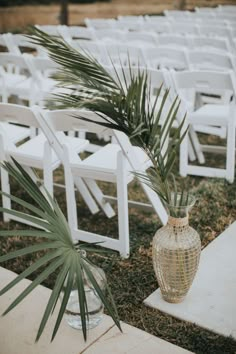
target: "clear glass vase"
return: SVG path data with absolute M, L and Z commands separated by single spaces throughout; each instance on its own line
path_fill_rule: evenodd
M 153 247 L 152 251 L 153 257 L 153 266 L 163 299 L 168 302 L 175 303 L 181 302 L 186 295 L 191 285 L 196 274 L 199 262 L 201 249 L 201 243 L 199 235 L 196 230 L 189 226 L 188 215 L 190 210 L 195 203 L 195 198 L 189 195 L 184 206 L 181 200 L 182 196 L 179 194 L 172 197 L 176 200 L 171 200 L 171 203 L 167 207 L 169 214 L 168 223 L 157 231 L 153 239 Z
M 84 287 L 87 304 L 88 317 L 86 315 L 86 325 L 87 329 L 91 329 L 97 326 L 101 322 L 104 310 L 104 306 L 101 300 L 93 286 L 84 271 L 83 276 Z M 70 295 L 66 308 L 65 313 L 65 318 L 68 324 L 72 327 L 76 329 L 82 329 L 82 323 L 80 313 L 80 308 L 78 290 L 76 283 L 74 280 L 74 284 L 72 289 Z M 92 273 L 94 277 L 100 288 L 104 291 L 106 290 L 107 282 L 106 277 L 104 271 L 100 268 L 87 262 L 87 265 Z

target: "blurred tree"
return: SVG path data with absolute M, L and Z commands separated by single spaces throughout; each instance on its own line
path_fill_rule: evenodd
M 60 24 L 63 25 L 68 25 L 68 5 L 69 1 L 67 0 L 60 0 L 61 2 L 60 19 Z

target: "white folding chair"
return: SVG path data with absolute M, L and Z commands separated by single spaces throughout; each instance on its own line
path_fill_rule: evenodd
M 193 50 L 212 51 L 222 53 L 224 54 L 228 52 L 230 54 L 231 50 L 230 44 L 228 39 L 223 37 L 219 38 L 203 36 L 192 36 L 188 38 L 188 39 Z
M 138 65 L 141 66 L 145 66 L 146 61 L 143 52 L 141 48 L 135 46 L 131 46 L 127 44 L 115 44 L 105 43 L 106 50 L 108 54 L 109 60 L 109 65 L 112 61 L 113 65 L 115 65 L 130 66 L 128 65 L 134 66 Z
M 227 54 L 217 53 L 212 53 L 211 51 L 201 50 L 191 50 L 187 52 L 190 70 L 199 70 L 228 71 L 235 70 L 234 65 L 231 59 L 231 56 Z
M 158 34 L 163 33 L 168 34 L 166 33 L 171 33 L 171 24 L 167 22 L 166 23 L 160 22 L 154 23 L 147 22 L 143 23 L 139 29 L 139 30 L 147 32 L 149 32 L 153 33 L 153 32 Z
M 118 21 L 123 22 L 135 22 L 142 23 L 144 21 L 144 17 L 140 15 L 137 16 L 133 15 L 125 15 L 127 16 L 118 15 L 117 17 Z
M 15 54 L 19 55 L 25 52 L 26 50 L 28 54 L 30 51 L 39 55 L 42 56 L 46 55 L 40 46 L 30 42 L 30 41 L 25 35 L 21 34 L 16 34 L 8 33 L 4 35 L 4 36 L 6 44 L 7 47 L 9 52 Z
M 119 30 L 117 29 L 110 29 L 109 31 L 106 29 L 95 29 L 94 32 L 94 38 L 96 41 L 109 42 L 118 42 L 123 43 L 125 40 L 126 36 L 128 33 L 129 32 Z
M 220 37 L 227 38 L 230 42 L 231 40 L 231 33 L 229 29 L 227 27 L 223 26 L 215 26 L 203 24 L 202 24 L 198 26 L 199 34 L 205 36 L 211 37 L 222 38 Z
M 169 24 L 170 20 L 170 18 L 169 20 L 166 16 L 156 15 L 146 15 L 145 14 L 144 19 L 146 22 L 155 24 L 155 23 L 159 24 L 157 23 L 165 23 Z
M 119 251 L 122 257 L 129 257 L 129 233 L 128 200 L 127 189 L 128 185 L 134 178 L 132 171 L 144 172 L 150 165 L 150 161 L 144 152 L 139 148 L 131 146 L 129 140 L 123 133 L 105 128 L 100 125 L 88 122 L 71 116 L 74 115 L 94 120 L 99 123 L 103 119 L 94 113 L 83 111 L 54 111 L 48 112 L 38 111 L 38 119 L 45 134 L 49 139 L 53 139 L 55 131 L 67 128 L 83 129 L 98 134 L 104 134 L 114 135 L 118 143 L 116 144 L 108 144 L 93 154 L 83 160 L 74 155 L 73 152 L 64 146 L 60 150 L 55 143 L 53 147 L 60 157 L 64 166 L 66 186 L 68 220 L 74 240 L 79 240 L 87 242 L 102 242 L 102 246 Z M 83 178 L 86 182 L 93 194 L 100 199 L 100 206 L 106 207 L 112 216 L 112 210 L 108 201 L 114 201 L 114 198 L 105 196 L 97 186 L 95 181 L 103 181 L 117 184 L 117 197 L 118 219 L 119 232 L 118 239 L 79 229 L 77 221 L 75 192 L 74 188 L 77 178 Z M 166 211 L 156 194 L 145 185 L 141 184 L 146 194 L 163 223 L 165 223 L 167 219 Z M 145 207 L 144 203 L 138 203 L 139 207 Z
M 86 40 L 73 40 L 70 44 L 71 44 L 71 46 L 78 50 L 82 51 L 82 53 L 92 56 L 94 58 L 100 63 L 104 65 L 108 65 L 109 63 L 109 59 L 107 55 L 105 43 L 92 41 Z
M 180 151 L 180 173 L 183 177 L 189 174 L 200 176 L 226 178 L 231 184 L 234 180 L 235 158 L 235 125 L 236 119 L 235 102 L 236 86 L 234 76 L 229 72 L 224 73 L 218 72 L 199 71 L 183 72 L 174 72 L 173 70 L 172 75 L 178 93 L 188 114 L 188 121 L 190 125 L 189 132 L 181 146 Z M 205 163 L 205 158 L 202 151 L 214 152 L 217 153 L 222 152 L 222 147 L 207 145 L 201 146 L 194 129 L 199 125 L 204 126 L 208 129 L 209 134 L 213 134 L 218 131 L 219 127 L 223 127 L 226 132 L 226 162 L 225 168 L 220 168 L 190 165 L 188 159 L 188 141 L 191 137 L 197 155 L 200 163 Z M 226 104 L 206 104 L 199 107 L 199 94 L 205 93 L 210 95 L 214 94 L 222 95 L 226 92 L 230 93 L 231 100 Z M 186 98 L 186 93 L 192 92 L 195 101 L 189 102 Z
M 161 46 L 159 46 L 155 48 L 145 48 L 144 52 L 145 58 L 146 56 L 146 61 L 151 68 L 160 69 L 165 68 L 179 70 L 185 70 L 189 68 L 189 65 L 187 57 L 184 49 L 179 48 L 179 49 L 171 47 Z
M 114 27 L 117 21 L 114 19 L 109 19 L 99 18 L 95 19 L 89 18 L 85 18 L 84 22 L 88 28 L 97 29 L 106 29 L 108 30 Z
M 12 141 L 8 135 L 8 131 L 4 128 L 3 124 L 14 122 L 27 127 L 41 128 L 34 114 L 30 108 L 23 106 L 8 104 L 0 104 L 0 121 L 3 122 L 0 126 L 0 141 L 1 161 L 6 160 L 10 162 L 12 157 L 18 161 L 27 172 L 29 172 L 33 179 L 37 181 L 37 177 L 33 171 L 32 168 L 43 170 L 43 184 L 51 195 L 53 195 L 53 171 L 60 166 L 61 162 L 53 150 L 51 149 L 50 144 L 42 133 L 24 142 L 19 145 Z M 72 138 L 59 133 L 57 136 L 61 143 L 69 146 L 73 150 L 75 154 L 83 151 L 88 142 L 87 140 L 76 138 Z M 92 197 L 86 187 L 83 184 L 81 187 L 85 201 L 92 212 L 97 212 L 98 210 L 95 203 L 91 204 Z M 2 191 L 10 194 L 10 187 L 8 175 L 4 169 L 1 169 L 1 179 Z M 9 199 L 3 196 L 3 207 L 11 208 L 11 204 Z M 4 214 L 4 221 L 8 221 L 12 219 L 20 221 L 19 219 L 5 213 Z
M 182 49 L 186 48 L 189 46 L 189 42 L 187 37 L 181 35 L 171 34 L 160 34 L 157 38 L 157 42 L 159 46 L 163 47 L 167 47 L 171 48 Z
M 27 81 L 29 76 L 29 69 L 25 59 L 22 55 L 13 54 L 8 52 L 6 53 L 0 53 L 0 83 L 1 81 L 0 90 L 0 94 L 2 98 L 2 102 L 6 103 L 11 95 L 17 95 L 21 94 L 20 88 L 24 89 L 27 85 Z M 28 98 L 30 93 L 31 92 L 27 91 L 28 96 L 26 97 Z
M 209 16 L 213 15 L 213 17 L 216 11 L 217 10 L 211 7 L 195 7 L 195 9 L 196 13 L 205 14 L 207 14 Z
M 139 47 L 156 46 L 157 42 L 157 35 L 155 32 L 151 32 L 135 31 L 131 31 L 133 32 L 128 32 L 124 34 L 124 38 L 123 39 L 125 43 L 131 46 L 135 46 Z
M 60 25 L 62 26 L 58 26 L 58 31 L 59 33 L 66 42 L 71 43 L 72 40 L 74 39 L 78 39 L 91 40 L 95 39 L 94 34 L 94 29 L 80 26 L 72 26 Z
M 35 27 L 51 36 L 56 36 L 57 38 L 60 34 L 58 30 L 58 26 L 56 25 L 35 25 Z
M 114 29 L 118 30 L 127 31 L 137 31 L 141 29 L 143 25 L 143 23 L 135 21 L 121 21 L 116 20 L 113 24 Z
M 199 34 L 198 27 L 196 24 L 192 23 L 180 23 L 174 22 L 172 23 L 171 24 L 171 29 L 172 33 L 186 35 L 186 34 L 191 35 L 197 35 Z

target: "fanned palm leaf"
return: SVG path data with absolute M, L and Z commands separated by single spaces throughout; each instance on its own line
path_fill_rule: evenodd
M 0 291 L 0 295 L 2 295 L 20 282 L 24 278 L 30 275 L 37 270 L 44 266 L 44 268 L 38 276 L 17 297 L 4 312 L 5 315 L 21 302 L 25 297 L 54 272 L 59 268 L 59 272 L 42 318 L 36 338 L 36 342 L 40 338 L 50 315 L 54 310 L 59 298 L 59 294 L 64 290 L 64 295 L 59 310 L 52 336 L 53 341 L 60 325 L 68 300 L 74 279 L 76 279 L 76 282 L 80 296 L 80 307 L 81 311 L 83 335 L 86 341 L 87 331 L 85 317 L 88 311 L 85 298 L 83 280 L 81 276 L 81 268 L 87 275 L 87 266 L 88 260 L 81 256 L 80 246 L 73 243 L 67 222 L 56 201 L 52 199 L 46 190 L 42 193 L 37 185 L 18 163 L 13 158 L 14 164 L 7 162 L 1 165 L 19 184 L 22 189 L 24 189 L 33 200 L 35 205 L 26 202 L 19 198 L 1 192 L 1 194 L 11 199 L 18 205 L 32 211 L 37 217 L 21 212 L 4 208 L 0 208 L 1 211 L 35 222 L 38 227 L 44 229 L 36 230 L 0 230 L 0 237 L 19 236 L 30 236 L 37 239 L 37 243 L 19 250 L 14 251 L 0 257 L 0 262 L 5 261 L 34 252 L 43 251 L 47 252 L 41 258 L 31 265 Z M 113 301 L 109 302 L 96 282 L 92 277 L 90 281 L 98 293 L 108 312 L 114 319 L 116 325 L 120 328 L 117 312 Z M 68 275 L 68 280 L 65 286 L 65 280 Z M 45 240 L 38 242 L 41 237 Z M 90 277 L 90 273 L 86 276 Z

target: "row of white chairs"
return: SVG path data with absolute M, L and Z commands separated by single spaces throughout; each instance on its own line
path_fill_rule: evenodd
M 35 168 L 43 170 L 43 179 L 44 185 L 52 196 L 53 192 L 53 171 L 62 164 L 64 168 L 66 201 L 67 207 L 67 216 L 73 239 L 88 242 L 102 242 L 102 246 L 118 251 L 122 257 L 128 257 L 130 252 L 128 207 L 130 203 L 134 208 L 135 202 L 128 201 L 128 185 L 134 178 L 132 171 L 145 172 L 147 168 L 151 166 L 151 162 L 141 148 L 134 147 L 130 144 L 129 140 L 123 133 L 102 127 L 97 124 L 89 123 L 73 117 L 77 115 L 98 121 L 102 119 L 94 113 L 83 111 L 62 110 L 49 112 L 41 109 L 37 106 L 31 108 L 10 104 L 0 103 L 0 135 L 1 155 L 0 159 L 10 161 L 13 156 L 36 182 L 37 178 L 33 170 Z M 107 217 L 112 217 L 116 214 L 111 204 L 117 201 L 118 225 L 118 238 L 109 237 L 109 234 L 101 235 L 95 232 L 85 230 L 78 226 L 79 214 L 77 217 L 77 204 L 75 188 L 78 190 L 89 210 L 93 215 L 102 209 Z M 65 135 L 66 131 L 85 130 L 90 133 L 107 134 L 116 138 L 116 144 L 107 144 L 85 159 L 80 156 L 89 142 L 85 139 L 76 138 Z M 7 134 L 4 125 L 12 123 L 40 129 L 41 133 L 25 142 L 13 143 Z M 138 207 L 154 208 L 162 223 L 166 223 L 167 219 L 166 212 L 161 202 L 155 193 L 145 185 L 141 184 L 151 204 L 137 203 Z M 97 180 L 115 184 L 117 191 L 117 199 L 104 194 L 97 184 Z M 9 177 L 5 170 L 1 168 L 1 183 L 3 192 L 10 193 L 10 186 Z M 4 221 L 15 220 L 22 223 L 21 214 L 4 213 Z M 3 206 L 11 210 L 11 201 L 3 195 Z M 28 220 L 29 225 L 34 225 L 34 216 Z
M 115 26 L 109 26 L 109 20 L 99 19 L 90 19 L 91 24 L 86 27 L 80 27 L 80 33 L 86 36 L 86 39 L 89 34 L 93 39 L 95 35 L 94 31 L 103 29 L 104 30 L 136 31 L 140 31 L 156 33 L 158 34 L 163 33 L 172 33 L 186 35 L 199 35 L 217 37 L 223 37 L 227 38 L 232 41 L 235 36 L 236 38 L 236 26 L 230 25 L 226 26 L 220 22 L 218 24 L 212 23 L 209 21 L 206 25 L 205 21 L 202 23 L 194 23 L 193 21 L 170 22 L 157 21 L 140 23 L 125 21 L 121 22 L 115 21 L 117 22 Z M 66 26 L 37 26 L 42 30 L 52 35 L 73 36 L 73 32 L 76 31 L 76 26 L 71 26 L 71 30 L 69 30 L 69 33 L 65 33 L 66 29 Z
M 42 102 L 49 94 L 56 93 L 55 82 L 50 81 L 49 77 L 44 76 L 43 72 L 49 72 L 52 70 L 57 70 L 57 66 L 51 62 L 48 59 L 34 58 L 34 61 L 42 61 L 42 72 L 35 73 L 35 84 L 38 88 L 34 90 L 32 89 L 33 85 L 28 86 L 28 90 L 23 86 L 28 82 L 32 82 L 32 78 L 21 78 L 22 75 L 7 73 L 4 75 L 8 78 L 4 81 L 9 82 L 7 88 L 2 85 L 3 89 L 2 93 L 3 101 L 7 102 L 10 95 L 16 95 L 18 98 L 27 100 L 28 99 L 29 105 Z M 207 95 L 201 97 L 202 102 L 214 104 L 217 103 L 225 104 L 229 103 L 232 95 L 232 90 L 223 89 L 223 91 L 220 95 L 220 100 L 218 92 L 221 88 L 217 87 L 210 93 L 214 96 L 210 98 L 207 90 Z M 161 79 L 166 82 L 166 87 L 172 87 L 174 92 L 178 94 L 180 89 L 179 87 L 173 84 L 175 80 L 173 78 L 177 74 L 173 71 L 166 72 L 166 74 L 154 80 L 155 86 L 152 91 L 160 86 Z M 205 124 L 199 124 L 197 131 L 216 134 L 221 137 L 225 137 L 225 129 L 209 129 L 203 126 Z M 189 90 L 190 98 L 183 97 L 183 101 L 185 102 L 187 111 L 191 108 L 192 111 L 194 105 L 192 101 L 192 94 Z M 194 142 L 194 150 L 197 151 L 197 158 L 200 163 L 204 163 L 203 153 L 199 152 L 198 154 L 198 146 L 199 144 L 196 138 Z M 217 75 L 229 75 L 235 79 L 235 75 L 229 70 L 225 70 L 225 73 L 219 70 Z M 155 77 L 156 70 L 151 68 L 146 69 Z M 9 81 L 10 83 L 9 77 L 13 77 L 17 81 L 13 81 L 10 88 Z M 194 152 L 189 151 L 189 155 L 194 159 Z M 212 72 L 212 76 L 216 75 L 216 71 L 212 71 L 211 65 L 209 65 Z M 1 54 L 0 58 L 3 57 L 7 58 L 8 54 Z M 205 84 L 205 79 L 201 82 L 208 87 L 208 83 Z M 112 71 L 112 66 L 106 68 Z M 205 76 L 206 70 L 201 70 Z M 37 78 L 41 76 L 38 83 L 37 85 Z M 50 68 L 47 64 L 53 65 Z M 10 62 L 12 65 L 17 63 Z M 3 95 L 7 96 L 5 100 Z M 95 151 L 93 147 L 91 151 Z M 27 92 L 29 97 L 27 99 Z M 35 95 L 32 95 L 33 91 Z M 22 96 L 24 92 L 25 96 Z M 18 82 L 17 80 L 22 80 Z
M 236 39 L 234 45 L 233 47 L 227 38 L 219 37 L 219 38 L 207 36 L 193 36 L 191 35 L 185 36 L 173 34 L 164 34 L 158 35 L 154 32 L 134 32 L 111 30 L 109 31 L 101 29 L 102 30 L 91 31 L 86 28 L 74 26 L 70 27 L 64 26 L 60 34 L 64 40 L 72 45 L 74 40 L 80 41 L 82 45 L 88 43 L 87 41 L 104 42 L 117 43 L 144 48 L 149 46 L 151 47 L 162 46 L 177 48 L 184 48 L 192 50 L 213 50 L 220 53 L 236 53 Z M 45 56 L 46 54 L 42 48 L 32 43 L 23 34 L 15 34 L 8 33 L 0 35 L 0 45 L 10 52 L 16 54 L 20 54 L 27 50 L 28 52 L 32 51 L 40 56 Z
M 140 48 L 132 47 L 126 47 L 123 45 L 116 45 L 102 46 L 88 41 L 89 46 L 83 47 L 77 47 L 87 51 L 100 61 L 100 63 L 109 68 L 112 59 L 113 65 L 120 65 L 127 66 L 131 63 L 134 66 L 145 66 L 151 69 L 158 69 L 193 70 L 233 71 L 235 76 L 236 68 L 236 57 L 231 55 L 215 53 L 214 54 L 210 51 L 188 51 L 180 49 L 164 47 L 146 48 L 144 52 Z M 8 102 L 10 96 L 14 95 L 23 100 L 27 100 L 29 105 L 40 104 L 48 93 L 58 93 L 62 91 L 56 87 L 56 82 L 49 76 L 58 69 L 58 66 L 48 58 L 38 57 L 26 55 L 20 55 L 8 53 L 0 53 L 1 86 L 0 91 L 3 102 Z
M 15 73 L 6 71 L 2 79 L 3 82 L 2 87 L 2 93 L 3 99 L 6 103 L 10 95 L 16 95 L 21 99 L 28 100 L 30 106 L 36 103 L 40 103 L 39 101 L 43 100 L 44 96 L 47 96 L 48 92 L 52 92 L 55 87 L 55 83 L 52 79 L 48 78 L 48 74 L 57 69 L 57 66 L 48 59 L 21 56 L 13 55 L 11 59 L 9 54 L 1 54 L 2 65 L 8 68 L 8 66 L 13 67 L 16 72 Z M 177 51 L 171 49 L 168 53 L 167 48 L 164 48 L 162 57 L 157 66 L 157 60 L 153 66 L 154 67 L 160 66 L 158 67 L 168 66 L 173 68 L 179 64 L 182 64 L 182 69 L 187 69 L 183 65 L 184 59 L 183 54 L 176 63 L 171 62 L 172 58 L 177 56 Z M 212 69 L 213 64 L 215 70 L 217 66 L 213 63 L 212 58 L 216 59 L 217 55 L 212 56 L 210 53 L 207 60 L 203 61 L 197 60 L 197 64 L 202 64 L 198 66 L 203 69 Z M 22 75 L 20 71 L 25 71 L 28 69 L 32 73 L 31 77 Z M 217 67 L 221 70 L 230 70 L 232 68 L 222 64 Z M 118 59 L 116 64 L 120 64 L 120 53 L 118 53 Z M 36 65 L 37 62 L 37 70 L 33 70 L 32 67 Z M 155 53 L 153 52 L 148 56 L 155 57 Z M 200 162 L 202 159 L 199 154 L 198 158 Z M 28 62 L 28 67 L 22 63 Z M 159 52 L 156 53 L 160 55 L 161 51 L 159 47 Z M 168 65 L 162 65 L 162 63 L 168 63 Z M 127 51 L 126 53 L 126 64 L 127 62 Z M 136 51 L 136 56 L 134 55 L 136 59 L 138 56 Z M 133 65 L 138 63 L 134 61 Z M 220 56 L 221 60 L 224 56 Z M 129 58 L 130 61 L 133 58 Z M 125 64 L 125 60 L 124 62 L 121 64 Z
M 50 193 L 53 194 L 53 171 L 62 164 L 64 168 L 68 219 L 74 239 L 90 242 L 104 242 L 103 246 L 116 250 L 125 258 L 129 255 L 128 199 L 127 194 L 127 186 L 133 179 L 132 171 L 145 172 L 151 164 L 147 157 L 139 148 L 131 146 L 127 137 L 122 133 L 74 118 L 75 114 L 98 121 L 102 118 L 94 113 L 82 111 L 45 111 L 35 106 L 31 108 L 16 105 L 0 103 L 0 128 L 1 160 L 11 161 L 11 156 L 16 159 L 35 180 L 36 178 L 32 168 L 37 168 L 43 170 L 44 184 Z M 163 71 L 149 71 L 152 82 L 153 88 L 158 87 L 164 82 L 164 87 L 169 87 L 171 79 L 173 91 L 177 91 L 182 100 L 182 105 L 177 120 L 182 117 L 186 109 L 188 113 L 186 125 L 189 124 L 189 131 L 180 148 L 180 173 L 184 176 L 188 174 L 203 176 L 226 178 L 229 182 L 233 182 L 234 178 L 235 166 L 236 88 L 235 80 L 230 73 L 208 72 L 175 72 L 167 73 Z M 106 196 L 97 185 L 96 181 L 103 181 L 115 183 L 117 187 L 117 196 L 119 235 L 117 239 L 79 229 L 77 222 L 77 208 L 74 188 L 77 188 L 92 214 L 102 209 L 109 218 L 115 214 L 111 204 L 115 198 Z M 196 134 L 199 125 L 205 126 L 211 132 L 218 134 L 217 129 L 223 129 L 225 134 L 221 137 L 226 140 L 226 163 L 224 168 L 194 165 L 188 161 L 195 152 L 200 163 L 204 163 L 204 151 L 222 153 L 223 147 L 201 145 Z M 72 130 L 83 131 L 101 134 L 107 134 L 116 138 L 116 144 L 107 144 L 83 160 L 78 154 L 84 151 L 89 143 L 86 139 L 71 137 L 63 132 Z M 166 223 L 167 215 L 158 197 L 146 186 L 141 184 L 151 204 L 163 223 Z M 223 104 L 201 104 L 201 98 L 204 93 L 209 96 L 216 93 L 224 98 Z M 5 170 L 1 169 L 1 177 L 2 191 L 10 193 L 9 179 Z M 32 127 L 40 129 L 40 134 L 26 141 L 22 141 Z M 13 219 L 20 221 L 20 216 L 9 213 L 4 215 L 5 222 Z M 8 130 L 9 125 L 17 129 L 23 129 L 21 138 Z M 11 208 L 10 200 L 3 195 L 3 207 Z M 141 69 L 133 69 L 133 75 L 137 74 Z M 150 207 L 139 202 L 138 207 Z M 126 77 L 131 72 L 127 68 Z M 33 217 L 29 223 L 35 223 Z

